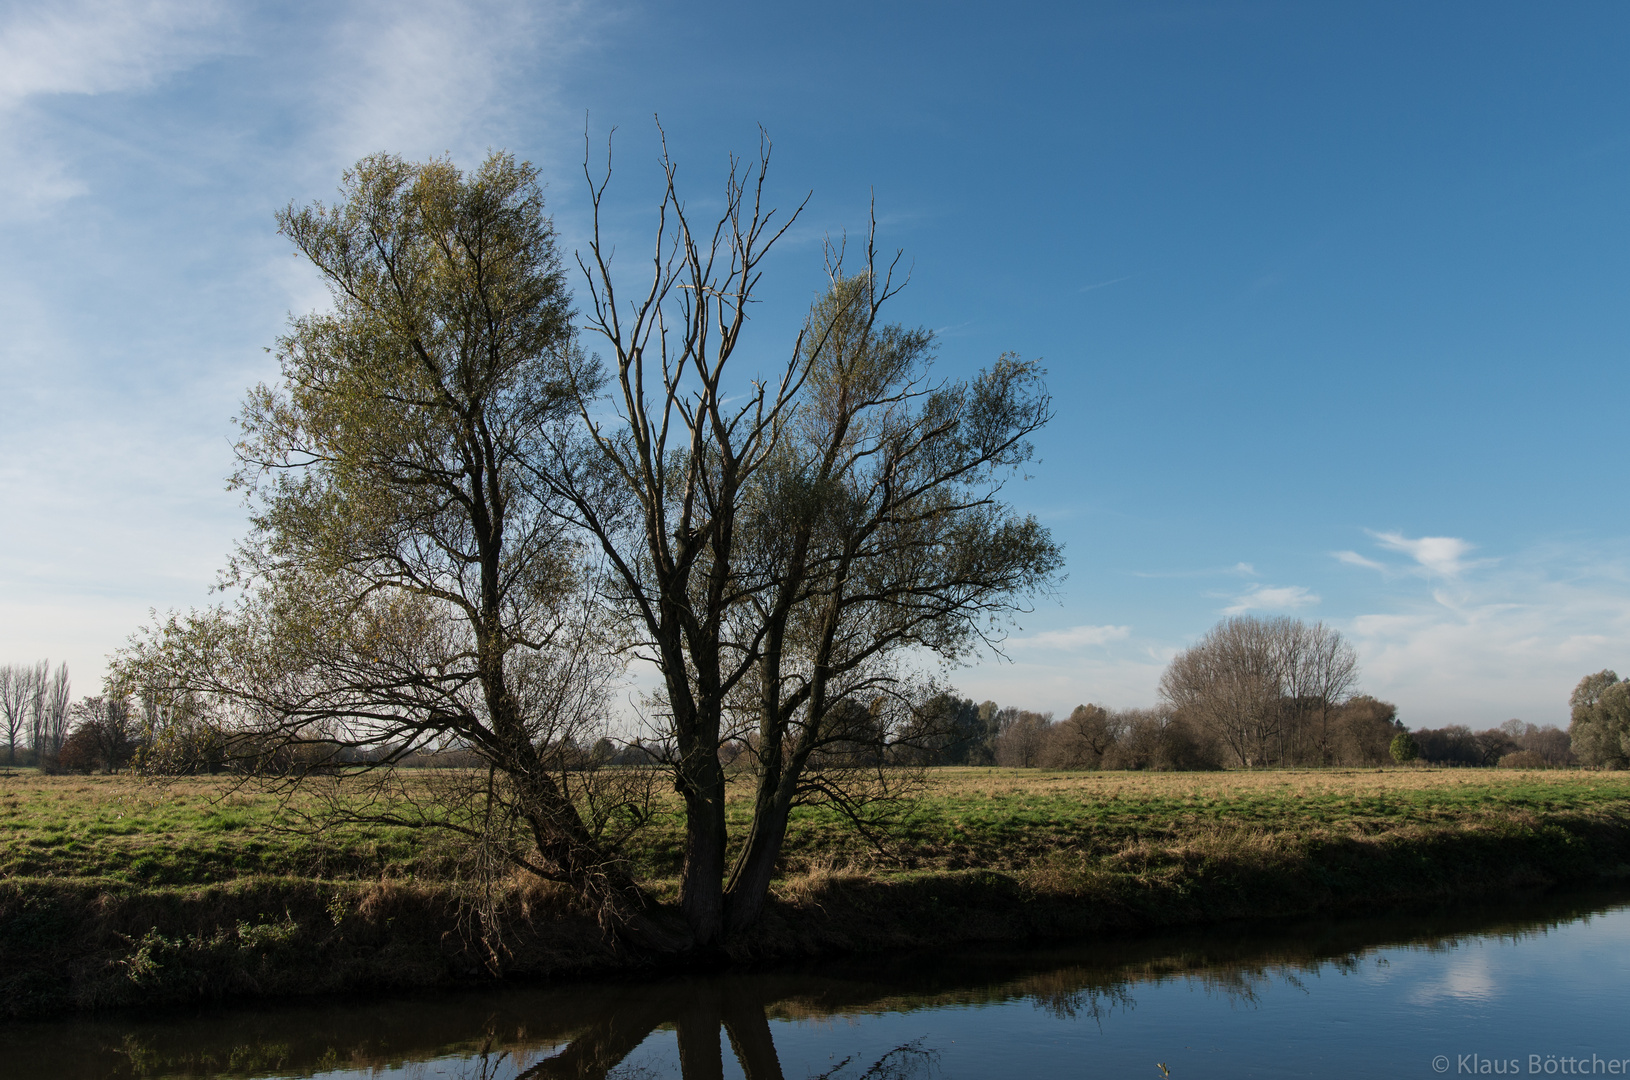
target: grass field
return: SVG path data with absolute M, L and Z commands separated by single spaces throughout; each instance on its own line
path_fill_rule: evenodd
M 1130 850 L 1186 849 L 1223 839 L 1377 840 L 1448 827 L 1527 822 L 1548 814 L 1630 813 L 1630 773 L 1448 769 L 1331 770 L 1213 773 L 1111 773 L 949 768 L 932 771 L 922 795 L 901 806 L 883 850 L 871 849 L 835 814 L 816 807 L 799 811 L 788 838 L 786 868 L 794 874 L 814 868 L 871 872 L 982 869 L 1018 872 L 1063 858 L 1098 860 Z M 277 797 L 213 778 L 189 778 L 158 785 L 124 777 L 52 777 L 0 772 L 0 876 L 103 879 L 150 885 L 205 885 L 248 876 L 282 876 L 348 880 L 436 879 L 451 867 L 441 836 L 399 828 L 336 827 L 319 835 L 282 826 L 292 821 Z M 663 815 L 629 847 L 641 876 L 657 883 L 678 874 L 682 823 L 676 797 Z M 744 797 L 732 803 L 733 823 L 743 826 L 749 807 Z
M 1488 901 L 1557 885 L 1630 882 L 1630 774 L 1421 769 L 1190 774 L 1051 773 L 1029 770 L 935 769 L 919 796 L 901 806 L 879 851 L 826 809 L 802 809 L 789 832 L 783 869 L 764 919 L 730 947 L 736 960 L 763 961 L 862 950 L 1033 940 L 1481 898 Z M 125 777 L 53 777 L 0 772 L 0 1016 L 233 996 L 348 992 L 470 984 L 501 973 L 550 976 L 628 969 L 654 960 L 614 948 L 563 888 L 515 877 L 499 886 L 495 920 L 478 924 L 447 840 L 435 833 L 344 825 L 318 834 L 283 827 L 295 816 L 274 796 L 202 777 L 153 786 Z M 637 872 L 659 903 L 676 897 L 682 823 L 676 798 L 628 850 Z M 749 806 L 742 798 L 731 813 L 743 825 Z

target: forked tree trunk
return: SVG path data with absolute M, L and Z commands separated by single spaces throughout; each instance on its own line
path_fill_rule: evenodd
M 748 929 L 762 914 L 787 830 L 790 813 L 790 783 L 777 784 L 769 799 L 761 798 L 755 807 L 752 828 L 735 866 L 725 898 L 725 930 L 728 935 L 736 935 Z

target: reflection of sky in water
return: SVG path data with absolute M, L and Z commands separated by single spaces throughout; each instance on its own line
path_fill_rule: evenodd
M 1311 1076 L 1328 1077 L 1435 1076 L 1431 1059 L 1443 1053 L 1453 1075 L 1460 1055 L 1521 1059 L 1525 1073 L 1530 1053 L 1630 1058 L 1630 1024 L 1624 1023 L 1624 992 L 1630 988 L 1630 908 L 1519 938 L 1474 938 L 1446 947 L 1399 947 L 1368 951 L 1351 966 L 1328 964 L 1232 982 L 1203 977 L 1173 977 L 1130 986 L 1131 1004 L 1063 1020 L 1027 1002 L 899 1014 L 864 1021 L 859 1030 L 832 1041 L 805 1024 L 776 1024 L 776 1041 L 787 1078 L 823 1072 L 840 1042 L 843 1053 L 874 1054 L 917 1037 L 940 1050 L 943 1075 L 948 1077 L 1059 1076 L 1158 1076 L 1154 1063 L 1165 1062 L 1178 1080 L 1193 1076 Z
M 515 1080 L 553 1052 L 553 1048 L 543 1047 L 514 1054 L 506 1052 L 441 1058 L 428 1061 L 410 1061 L 397 1065 L 363 1069 L 322 1070 L 298 1074 L 313 1080 Z M 632 1071 L 627 1074 L 630 1080 L 637 1076 L 652 1075 L 678 1075 L 675 1069 L 672 1073 Z M 657 1068 L 666 1069 L 671 1067 L 663 1063 Z
M 1156 1062 L 1166 1063 L 1172 1077 L 1435 1077 L 1433 1057 L 1444 1054 L 1452 1076 L 1462 1055 L 1520 1060 L 1526 1076 L 1529 1054 L 1630 1059 L 1630 1026 L 1623 1023 L 1624 992 L 1630 985 L 1630 906 L 1546 930 L 1464 937 L 1448 944 L 1385 947 L 1307 966 L 1176 968 L 1083 992 L 1064 959 L 1037 966 L 1034 980 L 994 985 L 1034 988 L 1034 994 L 986 1004 L 947 1005 L 874 1013 L 858 1010 L 794 1020 L 770 1019 L 757 1004 L 751 1012 L 785 1080 L 832 1075 L 834 1080 L 861 1080 L 868 1066 L 908 1043 L 936 1053 L 935 1076 L 973 1080 L 1013 1077 L 1158 1077 Z M 568 1046 L 539 1045 L 512 1056 L 452 1054 L 428 1061 L 292 1072 L 325 1080 L 431 1079 L 513 1080 Z M 635 1026 L 610 1076 L 639 1080 L 679 1076 L 679 1037 L 671 1024 Z M 746 1079 L 726 1032 L 718 1031 L 723 1078 Z M 738 993 L 741 982 L 703 980 L 683 996 Z M 623 1014 L 639 988 L 599 989 Z M 582 988 L 538 1001 L 531 1016 L 542 1017 L 551 1002 L 586 993 Z M 1218 929 L 1208 939 L 1220 943 L 1228 929 Z M 352 1023 L 341 1007 L 336 1022 Z
M 857 1077 L 892 1048 L 916 1040 L 938 1052 L 937 1076 L 976 1078 L 1023 1076 L 1159 1076 L 1154 1063 L 1164 1062 L 1175 1078 L 1228 1076 L 1433 1077 L 1432 1058 L 1443 1053 L 1453 1074 L 1460 1055 L 1521 1059 L 1526 1072 L 1528 1054 L 1630 1057 L 1630 1029 L 1620 1036 L 1622 993 L 1630 984 L 1630 910 L 1623 909 L 1548 931 L 1469 939 L 1446 946 L 1409 946 L 1370 950 L 1350 962 L 1228 976 L 1170 976 L 1131 984 L 1122 998 L 1071 1009 L 1030 1000 L 771 1023 L 782 1072 L 789 1079 L 822 1075 L 847 1057 L 852 1063 L 839 1077 Z M 678 1076 L 677 1041 L 672 1029 L 654 1032 L 613 1076 Z M 745 1078 L 725 1047 L 723 1077 Z M 428 1075 L 461 1076 L 457 1069 Z
M 1426 1005 L 1447 998 L 1486 1000 L 1494 998 L 1501 989 L 1486 952 L 1480 944 L 1455 950 L 1449 957 L 1440 976 L 1423 981 L 1411 992 L 1409 999 L 1413 1004 Z

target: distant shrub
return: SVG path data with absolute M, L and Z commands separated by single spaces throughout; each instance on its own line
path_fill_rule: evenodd
M 1166 771 L 1199 771 L 1219 769 L 1223 766 L 1214 747 L 1192 724 L 1168 708 L 1127 710 L 1119 714 L 1122 736 L 1104 754 L 1103 767 L 1109 769 Z
M 1498 760 L 1498 767 L 1505 769 L 1534 769 L 1547 768 L 1550 764 L 1542 754 L 1533 750 L 1519 750 L 1505 755 Z
M 1414 738 L 1407 732 L 1400 732 L 1391 740 L 1389 751 L 1394 761 L 1400 764 L 1406 764 L 1415 760 L 1419 755 L 1419 748 Z
M 82 728 L 68 735 L 55 757 L 52 771 L 67 773 L 89 774 L 97 768 L 100 756 L 95 734 L 88 729 Z

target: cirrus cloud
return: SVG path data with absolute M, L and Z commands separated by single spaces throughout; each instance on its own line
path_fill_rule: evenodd
M 1231 598 L 1232 602 L 1221 611 L 1228 615 L 1238 615 L 1253 611 L 1288 611 L 1318 604 L 1322 597 L 1303 586 L 1272 586 L 1256 585 L 1245 592 Z
M 1412 572 L 1447 578 L 1457 578 L 1469 569 L 1492 565 L 1496 560 L 1466 561 L 1466 557 L 1476 546 L 1461 538 L 1445 536 L 1426 536 L 1411 538 L 1400 532 L 1381 532 L 1366 530 L 1383 549 L 1403 553 L 1415 562 L 1415 566 L 1408 569 Z M 1337 553 L 1337 558 L 1344 562 L 1378 568 L 1384 567 L 1351 552 Z
M 1092 646 L 1100 646 L 1127 639 L 1131 632 L 1130 626 L 1102 625 L 1104 626 L 1080 625 L 1058 630 L 1045 631 L 1032 635 L 1009 639 L 1006 645 L 1016 648 L 1040 648 L 1070 651 Z

